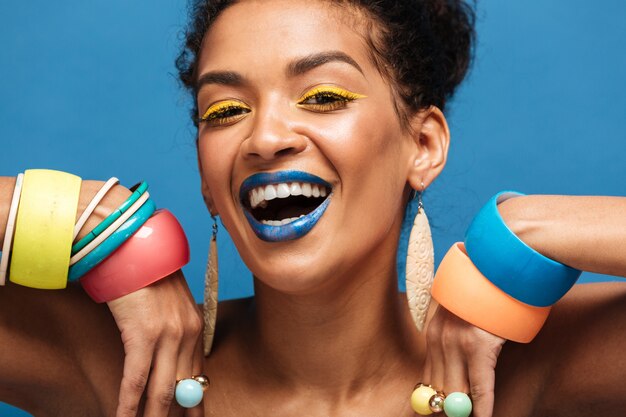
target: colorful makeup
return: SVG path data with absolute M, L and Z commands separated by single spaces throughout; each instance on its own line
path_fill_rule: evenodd
M 248 113 L 251 111 L 250 107 L 238 100 L 231 99 L 229 100 L 223 100 L 213 104 L 208 108 L 199 120 L 200 123 L 206 123 L 212 126 L 222 126 L 231 124 L 243 118 Z
M 244 209 L 244 213 L 255 234 L 264 241 L 276 242 L 297 239 L 307 234 L 317 223 L 329 205 L 332 192 L 332 187 L 329 183 L 314 175 L 299 171 L 280 171 L 271 173 L 258 173 L 247 178 L 240 187 L 240 200 Z
M 361 94 L 355 93 L 337 86 L 329 85 L 324 86 L 318 86 L 306 92 L 302 97 L 297 100 L 297 106 L 318 112 L 324 112 L 336 110 L 346 107 L 348 103 L 358 99 L 364 98 L 367 96 Z

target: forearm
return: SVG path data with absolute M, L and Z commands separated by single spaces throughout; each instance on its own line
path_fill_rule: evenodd
M 33 365 L 30 369 L 36 369 L 35 362 L 44 362 L 57 352 L 52 347 L 76 337 L 71 331 L 75 329 L 79 317 L 82 321 L 86 309 L 103 310 L 102 306 L 97 307 L 80 289 L 72 288 L 60 292 L 54 291 L 37 291 L 7 282 L 6 286 L 0 287 L 0 340 L 2 344 L 0 366 L 0 388 L 9 384 L 16 384 L 19 380 L 15 365 L 27 363 L 30 356 Z M 89 218 L 78 237 L 84 236 L 126 199 L 130 193 L 124 186 L 117 186 L 110 190 Z M 10 206 L 16 182 L 16 177 L 0 177 L 0 248 L 4 241 Z M 81 183 L 76 219 L 80 216 L 104 182 L 86 180 Z M 77 319 L 65 320 L 74 315 Z M 23 368 L 20 375 L 27 375 Z M 77 333 L 84 335 L 85 331 Z M 48 343 L 52 349 L 47 349 Z M 31 354 L 38 351 L 38 355 Z
M 62 291 L 45 291 L 35 290 L 7 282 L 6 286 L 0 288 L 0 367 L 0 400 L 16 405 L 38 415 L 40 409 L 57 409 L 60 415 L 76 415 L 76 408 L 81 407 L 86 415 L 105 415 L 97 409 L 104 408 L 108 415 L 113 415 L 117 397 L 123 361 L 123 349 L 117 327 L 105 305 L 93 303 L 79 286 L 70 286 Z
M 592 272 L 626 277 L 626 198 L 621 197 L 532 195 L 509 199 L 501 203 L 498 208 L 505 222 L 520 239 L 539 252 L 550 258 L 575 268 Z
M 95 227 L 130 195 L 130 191 L 126 187 L 119 185 L 115 185 L 106 195 L 91 215 L 82 229 L 77 238 L 80 239 Z M 10 206 L 16 181 L 16 177 L 0 177 L 0 247 L 3 244 Z M 76 215 L 77 220 L 86 208 L 89 203 L 104 183 L 103 181 L 87 180 L 83 180 L 81 186 L 78 207 Z

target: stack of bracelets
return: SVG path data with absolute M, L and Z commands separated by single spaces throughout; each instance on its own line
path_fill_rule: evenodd
M 38 169 L 30 170 L 18 175 L 10 207 L 0 262 L 0 286 L 5 284 L 7 269 L 10 281 L 28 287 L 42 289 L 61 289 L 78 280 L 89 296 L 98 303 L 109 302 L 145 287 L 177 271 L 189 262 L 189 246 L 183 230 L 175 217 L 167 210 L 157 210 L 147 191 L 148 187 L 145 181 L 130 188 L 132 195 L 83 238 L 76 242 L 76 238 L 95 209 L 109 191 L 120 181 L 112 177 L 100 189 L 75 223 L 82 180 L 74 175 L 58 171 Z M 199 404 L 208 385 L 207 376 L 200 375 L 177 382 L 176 399 L 182 407 L 193 407 Z
M 0 285 L 4 285 L 8 269 L 10 281 L 24 286 L 41 289 L 63 289 L 70 282 L 79 281 L 92 299 L 99 303 L 111 301 L 145 287 L 177 271 L 189 261 L 189 247 L 182 228 L 174 216 L 167 210 L 155 210 L 155 204 L 150 198 L 147 184 L 143 182 L 131 188 L 131 196 L 89 233 L 77 242 L 76 238 L 90 216 L 107 193 L 120 181 L 116 178 L 109 179 L 98 192 L 75 223 L 82 180 L 77 176 L 59 171 L 36 169 L 18 175 L 10 207 L 0 263 Z
M 495 194 L 479 212 L 467 230 L 464 242 L 456 242 L 442 260 L 437 270 L 431 292 L 438 303 L 462 319 L 493 334 L 512 341 L 528 343 L 536 336 L 545 322 L 552 306 L 574 285 L 582 272 L 548 258 L 528 246 L 511 231 L 500 216 L 497 205 L 506 200 L 523 194 L 509 191 Z M 471 402 L 465 393 L 453 393 L 447 396 L 429 385 L 419 383 L 411 398 L 412 408 L 418 413 L 424 415 L 444 411 L 448 417 L 467 417 L 471 412 Z

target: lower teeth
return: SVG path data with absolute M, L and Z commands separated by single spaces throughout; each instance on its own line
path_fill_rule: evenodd
M 305 215 L 302 215 L 298 217 L 287 218 L 282 220 L 261 220 L 261 223 L 266 225 L 275 226 L 279 226 L 287 224 L 299 219 L 300 218 L 304 216 Z

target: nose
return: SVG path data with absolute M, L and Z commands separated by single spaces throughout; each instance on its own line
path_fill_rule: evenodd
M 266 109 L 258 109 L 255 113 L 255 120 L 253 125 L 253 129 L 250 135 L 242 145 L 243 158 L 270 161 L 283 157 L 300 153 L 306 148 L 307 144 L 306 138 L 302 134 L 296 133 L 289 117 L 289 109 L 278 110 L 278 106 L 274 106 Z

